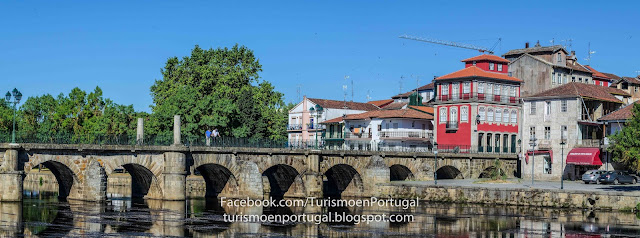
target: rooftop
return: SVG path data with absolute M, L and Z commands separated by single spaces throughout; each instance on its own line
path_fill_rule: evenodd
M 508 74 L 496 73 L 485 71 L 475 66 L 471 66 L 452 73 L 436 78 L 435 80 L 455 79 L 458 78 L 467 78 L 476 77 L 491 78 L 504 80 L 518 82 L 523 82 L 520 79 L 506 75 Z
M 393 102 L 395 100 L 391 99 L 386 99 L 382 100 L 379 100 L 366 102 L 368 103 L 376 106 L 380 108 L 381 108 Z
M 562 45 L 556 45 L 552 46 L 546 46 L 544 47 L 540 46 L 536 46 L 528 48 L 517 49 L 511 50 L 501 56 L 516 55 L 527 53 L 549 52 L 553 53 L 557 51 L 562 50 L 568 53 L 564 48 Z
M 598 119 L 600 121 L 610 121 L 627 120 L 631 118 L 632 118 L 633 114 L 633 105 L 638 104 L 640 104 L 640 102 L 636 102 L 620 108 L 619 109 L 608 114 Z
M 493 61 L 497 62 L 510 63 L 510 61 L 501 57 L 494 55 L 485 54 L 477 56 L 462 60 L 461 62 L 478 61 Z
M 417 89 L 419 91 L 431 89 L 434 89 L 434 83 L 432 83 L 434 82 L 430 83 L 426 85 L 422 86 Z
M 562 98 L 563 97 L 575 97 L 580 96 L 592 99 L 620 103 L 623 103 L 613 95 L 631 96 L 626 92 L 619 89 L 590 84 L 581 83 L 575 82 L 571 82 L 530 96 L 526 98 L 554 97 Z
M 375 118 L 395 118 L 416 119 L 433 120 L 433 115 L 416 110 L 412 109 L 400 109 L 396 110 L 379 110 L 366 112 L 358 114 L 350 114 L 342 117 L 338 117 L 333 119 L 322 122 L 319 124 L 323 124 L 338 123 L 343 121 L 352 120 L 359 120 Z
M 378 107 L 374 105 L 368 103 L 364 103 L 347 101 L 342 101 L 323 99 L 308 98 L 308 100 L 312 101 L 312 102 L 325 108 L 344 109 L 346 104 L 346 109 L 356 110 L 369 111 L 378 110 Z
M 592 72 L 592 76 L 597 78 L 606 79 L 611 79 L 611 78 L 604 74 L 594 69 L 590 66 L 588 65 L 586 65 L 584 66 Z

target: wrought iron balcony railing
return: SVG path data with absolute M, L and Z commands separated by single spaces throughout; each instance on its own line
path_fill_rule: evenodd
M 442 95 L 438 95 L 435 99 L 436 102 L 445 102 L 466 101 L 490 102 L 510 103 L 514 104 L 519 102 L 520 97 L 505 95 L 496 95 L 488 93 L 469 93 L 465 94 L 460 94 L 452 95 L 454 94 Z
M 381 138 L 412 138 L 429 139 L 433 136 L 432 132 L 422 131 L 386 131 L 384 130 L 379 132 L 381 133 L 379 134 Z

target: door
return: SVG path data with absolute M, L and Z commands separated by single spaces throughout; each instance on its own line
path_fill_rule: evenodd
M 511 153 L 516 153 L 516 135 L 511 135 Z

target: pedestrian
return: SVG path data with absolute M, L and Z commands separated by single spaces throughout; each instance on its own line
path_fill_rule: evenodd
M 212 133 L 213 132 L 209 129 L 207 129 L 205 133 L 205 137 L 206 145 L 209 146 L 210 146 L 210 141 Z

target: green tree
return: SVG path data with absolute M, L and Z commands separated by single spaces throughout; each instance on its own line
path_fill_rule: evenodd
M 609 150 L 612 154 L 614 161 L 619 162 L 637 170 L 640 170 L 640 162 L 639 164 L 640 156 L 640 103 L 634 103 L 632 110 L 633 115 L 630 120 L 626 122 L 625 127 L 620 131 L 610 137 L 612 144 Z
M 155 81 L 151 89 L 154 104 L 152 108 L 153 113 L 149 131 L 158 135 L 169 134 L 172 129 L 174 115 L 181 115 L 182 125 L 182 133 L 192 139 L 201 138 L 207 129 L 218 128 L 222 136 L 230 137 L 258 139 L 262 138 L 279 139 L 284 138 L 286 118 L 282 112 L 283 104 L 283 94 L 275 91 L 273 86 L 268 82 L 259 80 L 258 72 L 263 71 L 258 59 L 254 56 L 253 51 L 243 46 L 236 45 L 231 48 L 221 48 L 205 50 L 196 45 L 189 56 L 179 59 L 175 57 L 169 58 L 162 72 L 163 79 Z

